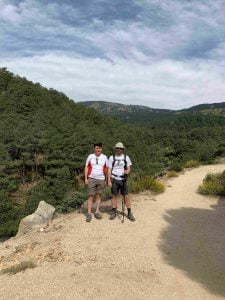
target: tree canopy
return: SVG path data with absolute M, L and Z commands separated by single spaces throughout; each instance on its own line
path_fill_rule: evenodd
M 49 203 L 59 207 L 70 197 L 80 203 L 80 192 L 83 187 L 81 178 L 86 157 L 91 151 L 95 142 L 103 142 L 104 153 L 110 156 L 114 144 L 119 141 L 123 142 L 133 163 L 133 172 L 152 175 L 159 174 L 166 168 L 178 167 L 191 159 L 195 159 L 203 163 L 210 163 L 216 156 L 225 154 L 225 119 L 212 115 L 202 115 L 198 113 L 186 112 L 173 116 L 166 115 L 161 119 L 148 120 L 145 124 L 130 124 L 98 112 L 94 109 L 82 107 L 62 93 L 52 89 L 48 89 L 11 73 L 3 67 L 0 71 L 0 237 L 6 237 L 15 234 L 20 219 L 35 210 L 40 200 L 45 200 Z

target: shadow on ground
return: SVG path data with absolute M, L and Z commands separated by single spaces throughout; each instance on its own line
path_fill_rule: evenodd
M 185 208 L 168 210 L 164 218 L 170 225 L 160 234 L 161 241 L 159 247 L 163 254 L 164 258 L 168 264 L 184 271 L 188 277 L 202 284 L 202 285 L 213 293 L 225 296 L 225 199 L 221 198 L 216 205 L 212 205 L 213 210 L 207 209 Z
M 110 216 L 112 212 L 111 200 L 105 200 L 107 201 L 102 201 L 100 208 L 100 213 L 105 213 L 109 215 Z M 118 202 L 117 214 L 117 218 L 122 222 L 123 218 L 122 207 L 121 209 L 122 204 L 121 203 L 121 199 L 119 199 Z M 85 216 L 87 215 L 87 202 L 85 202 L 81 207 L 79 211 L 81 213 Z M 94 213 L 95 212 L 96 204 L 97 203 L 94 203 L 92 209 L 92 213 Z M 125 218 L 128 218 L 127 214 L 127 210 L 125 207 L 125 215 L 124 213 Z
M 112 209 L 111 208 L 111 201 L 107 201 L 109 200 L 102 202 L 100 208 L 100 212 L 102 213 L 106 213 L 110 214 Z M 80 209 L 80 213 L 84 214 L 85 216 L 87 213 L 87 202 L 85 202 L 81 207 Z M 92 209 L 92 213 L 94 213 L 96 208 L 96 203 L 94 202 Z

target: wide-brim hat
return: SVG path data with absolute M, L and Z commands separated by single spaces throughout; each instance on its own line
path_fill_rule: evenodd
M 120 148 L 125 149 L 125 145 L 124 147 L 123 143 L 119 142 L 115 144 L 117 145 L 114 146 L 114 148 Z

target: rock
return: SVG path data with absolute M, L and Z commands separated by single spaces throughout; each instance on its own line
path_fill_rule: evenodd
M 33 214 L 29 215 L 20 221 L 18 232 L 16 236 L 17 237 L 18 237 L 25 234 L 33 229 L 38 228 L 44 223 L 46 223 L 50 220 L 52 220 L 54 212 L 55 212 L 55 208 L 44 201 L 40 201 L 37 209 Z
M 45 222 L 47 222 L 53 218 L 53 215 L 55 211 L 55 208 L 51 205 L 50 205 L 44 201 L 41 201 L 40 200 L 39 205 L 36 211 L 35 210 L 35 214 L 39 215 L 43 220 Z

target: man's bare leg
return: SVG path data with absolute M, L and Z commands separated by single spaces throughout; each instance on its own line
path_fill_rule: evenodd
M 131 211 L 131 202 L 129 197 L 127 196 L 129 195 L 125 195 L 124 197 L 126 208 L 127 206 L 128 214 L 128 219 L 129 219 L 134 222 L 135 220 L 135 219 Z
M 91 212 L 93 204 L 93 196 L 89 196 L 88 199 L 88 204 L 87 202 L 88 206 L 88 214 L 91 214 Z
M 125 195 L 124 198 L 126 207 L 128 208 L 126 209 L 131 209 L 131 202 L 129 197 L 127 196 L 129 195 Z
M 92 218 L 91 212 L 93 203 L 93 196 L 89 196 L 87 202 L 88 212 L 86 220 L 88 222 L 90 222 Z
M 111 199 L 112 208 L 117 208 L 117 198 L 114 194 Z
M 101 196 L 102 195 L 98 194 L 96 196 L 96 213 L 99 213 L 99 210 L 101 202 Z
M 113 194 L 111 201 L 112 209 L 112 213 L 110 217 L 110 221 L 111 220 L 115 219 L 116 215 L 117 205 L 117 197 L 114 195 Z

